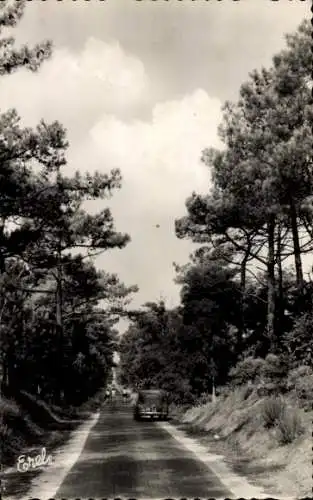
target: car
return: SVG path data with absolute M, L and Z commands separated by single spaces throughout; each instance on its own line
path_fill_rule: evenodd
M 167 394 L 163 390 L 155 389 L 151 389 L 147 390 L 140 390 L 134 407 L 134 419 L 138 421 L 144 419 L 150 419 L 167 420 L 169 412 Z

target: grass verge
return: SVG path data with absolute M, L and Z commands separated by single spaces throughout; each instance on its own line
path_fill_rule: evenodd
M 225 463 L 231 467 L 234 472 L 245 477 L 252 484 L 262 488 L 271 495 L 303 497 L 312 495 L 312 459 L 311 434 L 313 411 L 303 411 L 295 401 L 286 395 L 278 401 L 267 397 L 260 397 L 257 392 L 250 390 L 247 398 L 247 390 L 244 386 L 231 391 L 228 395 L 218 398 L 215 403 L 210 402 L 175 415 L 173 423 L 208 447 L 209 451 L 223 455 Z

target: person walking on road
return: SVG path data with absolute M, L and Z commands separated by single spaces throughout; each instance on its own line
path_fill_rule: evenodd
M 125 404 L 127 401 L 128 394 L 126 389 L 124 387 L 123 391 L 122 396 L 123 394 L 123 400 Z

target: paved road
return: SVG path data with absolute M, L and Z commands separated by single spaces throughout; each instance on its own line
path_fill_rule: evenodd
M 216 476 L 190 452 L 184 448 L 163 429 L 153 422 L 135 422 L 132 417 L 132 408 L 119 402 L 103 406 L 99 420 L 90 433 L 80 457 L 69 473 L 57 492 L 55 498 L 103 498 L 107 497 L 148 498 L 181 498 L 185 497 L 220 498 L 231 497 L 231 493 L 224 487 Z

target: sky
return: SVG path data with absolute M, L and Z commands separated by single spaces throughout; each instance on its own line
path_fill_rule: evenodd
M 210 173 L 200 160 L 204 147 L 222 147 L 216 131 L 222 119 L 221 108 L 226 100 L 236 101 L 240 87 L 252 70 L 270 66 L 272 57 L 285 46 L 284 34 L 295 31 L 303 19 L 310 17 L 310 2 L 298 0 L 207 0 L 76 0 L 33 0 L 27 3 L 24 17 L 14 32 L 17 42 L 33 44 L 49 38 L 54 46 L 53 57 L 35 74 L 22 71 L 0 80 L 1 112 L 12 107 L 16 108 L 24 124 L 34 126 L 43 118 L 48 122 L 58 120 L 66 127 L 70 144 L 65 171 L 68 175 L 78 170 L 107 172 L 112 168 L 121 168 L 124 183 L 110 201 L 99 201 L 90 208 L 98 211 L 109 205 L 115 218 L 117 231 L 130 233 L 131 241 L 125 249 L 106 252 L 96 259 L 96 267 L 118 274 L 127 285 L 137 284 L 140 288 L 133 301 L 133 306 L 163 297 L 170 308 L 179 303 L 179 288 L 174 282 L 173 262 L 185 264 L 194 247 L 190 241 L 176 239 L 174 227 L 174 220 L 186 214 L 185 201 L 192 191 L 207 192 L 210 186 Z

